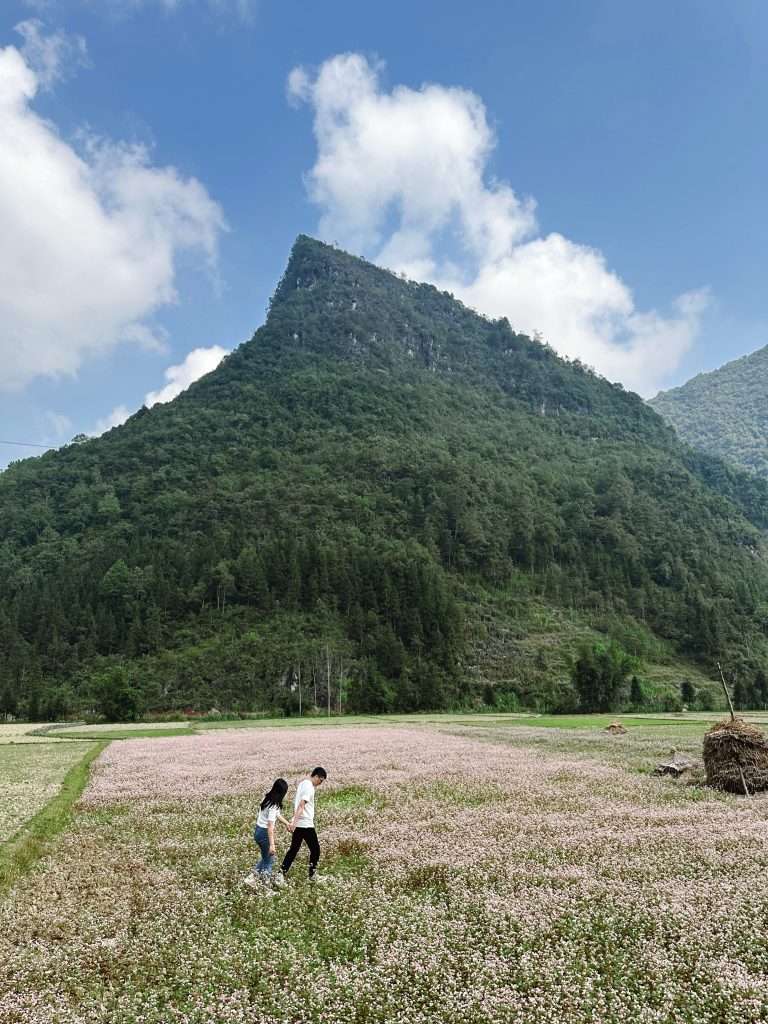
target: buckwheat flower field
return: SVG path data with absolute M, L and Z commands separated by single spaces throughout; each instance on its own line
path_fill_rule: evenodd
M 595 740 L 557 730 L 380 725 L 237 730 L 114 743 L 101 754 L 71 825 L 50 857 L 13 887 L 0 909 L 0 1023 L 5 1024 L 491 1024 L 729 1024 L 768 1020 L 768 806 L 649 776 L 637 770 L 647 753 L 664 752 L 674 731 Z M 315 763 L 326 766 L 330 779 L 317 793 L 317 821 L 328 885 L 306 881 L 306 853 L 296 862 L 287 888 L 270 897 L 244 889 L 240 882 L 255 858 L 251 835 L 258 800 L 276 775 L 284 775 L 292 785 Z
M 6 841 L 56 794 L 68 770 L 81 759 L 89 747 L 88 743 L 73 741 L 50 741 L 46 743 L 7 743 L 0 745 L 0 842 Z

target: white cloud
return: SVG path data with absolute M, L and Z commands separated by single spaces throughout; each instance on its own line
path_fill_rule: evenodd
M 570 241 L 557 233 L 520 244 L 502 259 L 484 264 L 470 283 L 457 283 L 455 290 L 470 305 L 493 317 L 507 316 L 516 327 L 531 333 L 538 330 L 560 353 L 592 365 L 611 380 L 619 380 L 646 395 L 656 392 L 660 381 L 674 370 L 694 339 L 709 298 L 705 289 L 684 294 L 674 301 L 674 315 L 665 318 L 654 311 L 642 312 L 636 310 L 630 290 L 619 277 L 607 269 L 601 252 Z
M 145 406 L 150 407 L 155 404 L 169 402 L 201 377 L 215 369 L 229 351 L 218 345 L 207 348 L 199 348 L 192 350 L 181 364 L 168 367 L 164 373 L 165 378 L 168 383 L 158 391 L 148 393 L 145 398 Z
M 202 254 L 209 268 L 216 268 L 218 238 L 225 227 L 222 211 L 196 179 L 184 179 L 174 167 L 153 167 L 147 149 L 83 136 L 78 149 L 61 138 L 54 126 L 34 113 L 31 106 L 42 81 L 17 48 L 0 49 L 0 259 L 0 390 L 18 389 L 37 376 L 74 375 L 84 360 L 109 350 L 122 341 L 162 347 L 164 338 L 151 319 L 162 306 L 178 301 L 174 282 L 179 253 L 190 251 Z
M 91 436 L 98 436 L 114 428 L 122 425 L 131 416 L 131 411 L 124 405 L 118 405 L 106 416 L 98 420 Z
M 50 89 L 58 82 L 68 77 L 80 67 L 87 65 L 87 46 L 83 37 L 59 31 L 47 34 L 43 30 L 43 23 L 38 19 L 28 19 L 17 24 L 15 30 L 22 36 L 24 43 L 21 49 L 21 53 L 27 63 L 35 72 L 40 89 Z
M 159 403 L 170 402 L 197 380 L 217 367 L 229 351 L 221 346 L 212 346 L 208 348 L 198 348 L 191 351 L 181 364 L 170 366 L 164 371 L 165 385 L 158 390 L 148 392 L 145 396 L 144 405 L 150 407 Z M 108 430 L 123 424 L 133 413 L 124 405 L 119 405 L 109 414 L 98 421 L 93 432 L 94 437 Z
M 675 300 L 672 315 L 637 310 L 630 288 L 607 266 L 601 252 L 556 234 L 538 236 L 534 200 L 517 196 L 509 184 L 488 178 L 487 165 L 496 143 L 480 98 L 467 90 L 430 84 L 415 90 L 400 85 L 388 93 L 380 87 L 379 70 L 358 54 L 344 54 L 326 61 L 315 75 L 297 67 L 288 75 L 288 99 L 312 106 L 318 153 L 307 179 L 308 194 L 321 209 L 320 234 L 415 279 L 429 279 L 490 316 L 507 316 L 516 328 L 531 334 L 538 330 L 559 352 L 598 368 L 600 372 L 648 395 L 676 366 L 696 336 L 707 301 L 706 289 L 687 293 Z

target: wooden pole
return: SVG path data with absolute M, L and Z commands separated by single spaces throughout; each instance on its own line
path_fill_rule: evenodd
M 729 692 L 726 683 L 720 662 L 717 662 L 717 666 L 719 671 L 723 687 L 725 693 L 731 716 L 731 721 L 735 720 L 735 715 L 733 706 Z

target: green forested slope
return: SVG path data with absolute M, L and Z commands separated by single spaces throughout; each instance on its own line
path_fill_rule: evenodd
M 747 675 L 764 659 L 768 587 L 763 536 L 768 514 L 768 485 L 681 447 L 663 421 L 640 400 L 499 323 L 479 316 L 430 286 L 412 283 L 302 236 L 272 302 L 266 324 L 217 369 L 170 404 L 143 410 L 106 436 L 16 464 L 0 476 L 0 670 L 5 698 L 39 713 L 39 704 L 88 706 L 105 675 L 119 665 L 151 707 L 296 707 L 300 678 L 304 701 L 333 701 L 360 710 L 433 708 L 470 702 L 487 679 L 500 678 L 527 701 L 536 666 L 522 657 L 525 637 L 515 630 L 521 659 L 500 651 L 507 623 L 525 622 L 526 609 L 551 609 L 571 621 L 601 625 L 641 651 L 655 647 L 710 665 L 719 656 Z M 536 697 L 541 707 L 572 706 L 561 678 Z M 546 643 L 536 656 L 541 683 L 549 666 Z
M 698 375 L 682 386 L 659 394 L 649 404 L 673 425 L 680 437 L 689 444 L 762 476 L 768 478 L 768 346 L 732 362 L 712 372 Z

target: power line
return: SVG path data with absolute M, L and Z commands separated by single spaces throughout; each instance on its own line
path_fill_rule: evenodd
M 41 448 L 48 450 L 54 446 L 30 442 L 22 442 L 14 441 L 0 440 L 0 444 L 4 445 L 23 446 Z

